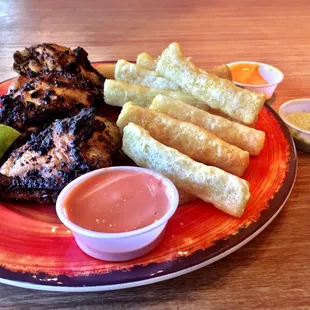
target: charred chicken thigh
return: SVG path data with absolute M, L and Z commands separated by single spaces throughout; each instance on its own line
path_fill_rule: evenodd
M 62 72 L 53 72 L 46 75 L 44 74 L 32 79 L 26 83 L 20 88 L 11 91 L 8 95 L 0 97 L 0 123 L 8 125 L 22 132 L 30 126 L 37 126 L 43 123 L 50 123 L 55 119 L 77 114 L 81 108 L 89 108 L 103 104 L 103 100 L 102 91 L 94 87 L 90 81 L 80 76 L 65 74 Z
M 37 135 L 33 135 L 28 142 L 14 151 L 0 169 L 0 199 L 11 200 L 26 200 L 40 202 L 54 203 L 58 195 L 62 188 L 74 179 L 83 174 L 96 169 L 111 166 L 113 155 L 119 150 L 121 142 L 121 137 L 118 127 L 113 123 L 108 121 L 104 118 L 96 115 L 94 109 L 83 109 L 80 113 L 75 116 L 56 121 L 43 131 Z
M 24 133 L 30 127 L 46 126 L 56 119 L 65 117 L 77 114 L 82 108 L 86 108 L 103 105 L 104 101 L 102 91 L 103 91 L 104 77 L 92 67 L 88 59 L 86 51 L 80 48 L 74 50 L 54 44 L 48 44 L 44 43 L 27 48 L 21 52 L 17 51 L 14 55 L 14 69 L 21 75 L 13 82 L 7 95 L 0 97 L 0 123 L 8 125 Z
M 103 76 L 96 70 L 92 67 L 90 62 L 87 57 L 88 53 L 83 48 L 79 47 L 73 50 L 69 48 L 55 44 L 42 43 L 44 44 L 34 45 L 21 51 L 15 52 L 13 56 L 14 60 L 13 69 L 21 75 L 25 75 L 31 78 L 39 75 L 43 73 L 56 71 L 61 72 L 66 72 L 79 75 L 90 81 L 95 87 L 102 88 L 105 80 Z
M 59 45 L 43 43 L 26 48 L 22 51 L 17 51 L 14 55 L 14 70 L 19 73 L 19 77 L 11 84 L 8 94 L 0 97 L 0 123 L 8 125 L 18 130 L 22 133 L 11 149 L 1 160 L 3 164 L 0 168 L 0 200 L 19 200 L 43 203 L 55 203 L 59 193 L 69 182 L 83 174 L 96 169 L 111 166 L 112 160 L 116 163 L 124 157 L 120 150 L 121 138 L 119 130 L 116 124 L 96 114 L 96 107 L 100 108 L 104 104 L 103 91 L 104 77 L 92 67 L 87 57 L 87 52 L 79 47 L 73 50 Z

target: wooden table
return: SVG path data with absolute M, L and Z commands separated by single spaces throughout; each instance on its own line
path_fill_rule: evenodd
M 150 1 L 128 0 L 69 1 L 63 0 L 46 1 L 34 0 L 0 0 L 0 80 L 13 76 L 12 65 L 12 55 L 15 50 L 40 42 L 54 42 L 73 47 L 81 45 L 89 52 L 90 60 L 134 59 L 142 50 L 157 56 L 172 40 L 182 44 L 187 55 L 191 55 L 196 63 L 205 68 L 215 65 L 240 60 L 254 60 L 272 64 L 284 71 L 285 79 L 276 92 L 276 99 L 270 104 L 275 110 L 288 99 L 304 97 L 310 97 L 310 22 L 310 1 L 267 0 L 261 1 L 223 1 L 170 1 L 164 0 Z M 40 292 L 0 285 L 0 309 L 88 309 L 186 309 L 310 309 L 310 242 L 309 238 L 310 202 L 310 154 L 299 153 L 299 169 L 295 187 L 284 209 L 274 222 L 252 242 L 228 257 L 206 268 L 179 278 L 149 286 L 114 292 L 79 294 Z

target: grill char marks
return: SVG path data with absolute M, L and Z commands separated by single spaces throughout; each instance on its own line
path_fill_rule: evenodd
M 44 74 L 29 81 L 20 88 L 11 91 L 8 95 L 0 97 L 0 122 L 13 127 L 18 130 L 24 132 L 30 126 L 37 126 L 43 123 L 47 124 L 55 119 L 77 114 L 81 108 L 87 108 L 104 104 L 102 91 L 97 88 L 88 80 L 80 76 L 76 76 L 71 74 L 59 72 Z
M 103 86 L 105 79 L 91 64 L 87 57 L 88 55 L 84 49 L 79 47 L 74 50 L 54 44 L 43 43 L 26 48 L 22 51 L 17 51 L 14 55 L 14 70 L 21 75 L 11 84 L 8 95 L 0 97 L 0 122 L 10 126 L 24 133 L 31 127 L 44 127 L 50 124 L 56 119 L 76 115 L 83 108 L 98 107 L 104 104 L 103 93 Z
M 33 202 L 50 204 L 55 203 L 59 194 L 59 191 L 52 190 L 48 190 L 34 189 L 35 190 L 25 188 L 25 184 L 17 177 L 14 178 L 5 176 L 0 174 L 0 190 L 1 188 L 0 198 L 3 200 L 14 200 L 29 201 Z
M 66 72 L 79 75 L 89 80 L 95 87 L 102 88 L 105 78 L 92 67 L 88 59 L 88 53 L 83 48 L 79 47 L 73 50 L 72 49 L 54 44 L 43 43 L 43 44 L 36 45 L 26 48 L 22 51 L 18 51 L 13 55 L 14 61 L 14 70 L 20 74 L 29 76 L 31 78 L 42 74 L 42 72 L 51 72 L 55 71 Z
M 23 200 L 44 203 L 55 203 L 59 192 L 70 182 L 77 177 L 87 172 L 112 165 L 112 157 L 119 153 L 121 141 L 120 133 L 115 123 L 111 123 L 104 118 L 95 115 L 95 108 L 104 105 L 103 92 L 104 77 L 92 67 L 87 57 L 87 52 L 80 47 L 74 50 L 54 44 L 39 44 L 14 53 L 14 70 L 20 74 L 12 84 L 7 95 L 0 97 L 0 122 L 19 130 L 22 134 L 11 148 L 11 154 L 7 154 L 2 158 L 0 172 L 0 200 Z
M 7 177 L 10 181 L 8 186 L 2 179 L 2 185 L 0 181 L 0 199 L 20 199 L 41 202 L 45 202 L 46 198 L 39 199 L 36 191 L 47 191 L 44 195 L 54 202 L 58 192 L 71 181 L 79 176 L 92 170 L 110 166 L 112 163 L 112 156 L 120 149 L 121 140 L 119 131 L 116 125 L 103 118 L 96 116 L 93 109 L 83 109 L 79 114 L 73 117 L 60 120 L 56 120 L 53 124 L 37 135 L 32 135 L 31 139 L 23 146 L 15 150 L 1 168 L 0 171 L 7 183 Z M 23 194 L 16 196 L 16 190 Z M 34 199 L 31 193 L 34 193 Z

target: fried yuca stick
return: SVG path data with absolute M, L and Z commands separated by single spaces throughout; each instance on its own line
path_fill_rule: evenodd
M 243 213 L 247 202 L 250 197 L 249 186 L 248 182 L 242 179 L 217 168 L 198 163 L 187 156 L 172 148 L 166 146 L 153 139 L 149 133 L 141 127 L 130 122 L 124 129 L 123 142 L 122 150 L 139 166 L 151 169 L 160 173 L 167 177 L 178 187 L 207 202 L 211 203 L 220 210 L 233 216 L 240 217 Z
M 253 125 L 265 101 L 265 95 L 249 91 L 238 87 L 228 80 L 219 78 L 213 75 L 202 71 L 189 61 L 185 59 L 182 49 L 178 43 L 172 43 L 162 54 L 157 62 L 156 69 L 156 73 L 172 80 L 179 85 L 182 90 L 191 94 L 199 100 L 208 104 L 211 108 L 219 110 L 228 116 L 247 125 Z
M 152 56 L 147 53 L 142 53 L 137 56 L 136 64 L 146 69 L 151 71 L 155 71 L 156 65 L 156 60 L 153 59 Z M 106 78 L 110 79 L 114 79 L 115 68 L 116 64 L 110 63 L 104 63 L 97 66 L 96 65 L 96 70 L 100 73 Z M 224 79 L 232 80 L 231 72 L 228 66 L 224 64 L 212 68 L 208 70 L 207 71 L 212 74 L 216 75 L 221 78 L 226 78 Z
M 249 163 L 249 153 L 225 142 L 206 130 L 195 125 L 185 122 L 181 122 L 166 115 L 149 109 L 135 106 L 130 102 L 125 104 L 118 118 L 117 123 L 118 127 L 122 130 L 129 122 L 139 125 L 148 131 L 153 138 L 166 145 L 172 147 L 185 154 L 197 161 L 217 167 L 238 176 L 242 176 L 247 168 Z
M 153 71 L 148 70 L 138 65 L 128 62 L 124 60 L 119 60 L 116 65 L 115 70 L 114 76 L 115 80 L 121 80 L 133 84 L 137 84 L 154 88 L 178 90 L 179 88 L 177 84 L 172 81 L 166 79 L 166 78 L 159 76 Z
M 264 146 L 265 134 L 263 131 L 258 130 L 230 121 L 224 118 L 193 107 L 179 100 L 158 94 L 154 99 L 150 108 L 151 109 L 169 116 L 178 120 L 191 123 L 207 130 L 226 142 L 236 146 L 243 150 L 248 151 L 252 155 L 258 155 Z
M 226 64 L 224 64 L 212 68 L 208 70 L 205 70 L 210 74 L 212 74 L 218 76 L 220 78 L 226 79 L 230 81 L 232 81 L 232 76 L 231 72 L 229 68 Z
M 145 52 L 140 54 L 137 57 L 136 64 L 149 70 L 154 71 L 155 71 L 156 67 L 156 61 L 152 56 Z M 206 70 L 208 73 L 213 74 L 221 78 L 227 79 L 231 81 L 232 77 L 231 72 L 229 68 L 226 64 L 222 64 L 222 65 L 217 66 L 210 69 Z
M 194 70 L 203 74 L 205 73 L 210 74 L 212 74 L 220 78 L 226 79 L 230 81 L 232 81 L 232 76 L 231 72 L 229 68 L 226 64 L 220 65 L 207 70 L 203 70 L 203 69 L 198 67 L 192 63 L 191 59 L 192 59 L 191 57 L 187 57 L 186 60 L 186 62 L 190 63 Z M 156 71 L 156 68 L 155 69 Z
M 145 52 L 138 55 L 136 60 L 136 64 L 142 67 L 151 71 L 155 71 L 156 65 L 156 61 L 152 56 Z
M 204 109 L 208 109 L 208 106 L 192 97 L 190 94 L 186 94 L 179 91 L 176 91 L 164 89 L 157 89 L 139 85 L 135 84 L 129 84 L 125 82 L 121 81 L 110 80 L 106 80 L 104 86 L 104 94 L 105 102 L 110 105 L 115 106 L 122 107 L 126 102 L 131 101 L 136 105 L 145 107 L 149 107 L 151 105 L 152 101 L 156 95 L 160 94 L 164 95 L 181 100 L 191 105 Z

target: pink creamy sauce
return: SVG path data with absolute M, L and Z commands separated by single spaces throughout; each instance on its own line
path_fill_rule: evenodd
M 77 185 L 68 195 L 64 201 L 64 205 L 67 218 L 75 224 L 83 228 L 97 232 L 114 233 L 131 231 L 145 227 L 153 223 L 163 217 L 168 212 L 170 197 L 166 186 L 163 181 L 156 177 L 145 172 L 125 170 L 107 172 L 93 176 Z

